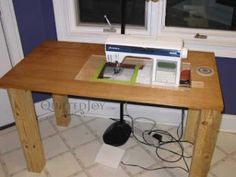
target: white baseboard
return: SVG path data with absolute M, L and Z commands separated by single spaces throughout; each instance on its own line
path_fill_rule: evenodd
M 51 110 L 47 109 L 48 105 L 52 105 L 53 103 L 52 99 L 50 99 L 52 98 L 48 99 L 38 102 L 34 104 L 35 108 L 36 116 L 37 114 L 38 119 L 44 118 L 46 116 L 52 115 L 55 113 Z
M 236 131 L 236 115 L 224 114 L 223 113 L 222 120 L 220 128 L 220 131 L 229 132 L 235 133 Z
M 70 98 L 69 101 L 71 112 L 77 114 L 85 116 L 91 116 L 101 118 L 119 118 L 119 104 L 110 102 L 96 101 L 76 99 Z M 166 108 L 150 106 L 146 106 L 129 104 L 128 103 L 127 108 L 128 114 L 134 117 L 146 117 L 150 118 L 154 120 L 159 124 L 168 125 L 172 125 L 176 126 L 180 124 L 181 118 L 181 109 Z M 35 104 L 36 113 L 39 119 L 44 117 L 50 115 L 54 114 L 53 109 L 52 99 L 49 99 L 36 103 Z M 236 132 L 236 115 L 223 114 L 222 122 L 220 127 L 220 131 L 229 132 Z

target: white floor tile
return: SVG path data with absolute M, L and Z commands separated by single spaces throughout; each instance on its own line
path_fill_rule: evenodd
M 187 156 L 191 156 L 193 153 L 193 145 L 189 143 L 184 143 L 186 142 L 183 143 L 182 141 L 181 145 L 184 149 L 184 155 Z M 179 151 L 180 152 L 182 152 L 181 147 Z
M 236 135 L 231 133 L 226 133 L 220 132 L 218 136 L 217 145 L 221 147 L 219 148 L 222 148 L 225 152 L 230 153 L 234 152 L 235 150 L 236 152 Z
M 0 175 L 1 177 L 5 177 L 5 175 L 2 165 L 0 163 Z
M 81 173 L 74 176 L 73 177 L 87 177 L 87 175 L 85 173 Z M 72 176 L 71 177 L 72 177 Z
M 46 177 L 45 173 L 44 172 L 44 171 L 40 173 L 34 173 L 26 171 L 21 171 L 23 172 L 20 172 L 12 176 L 13 177 Z
M 169 173 L 168 175 L 168 171 L 167 173 L 166 170 L 162 169 L 160 170 L 146 171 L 142 172 L 135 177 L 171 177 Z M 159 167 L 161 166 L 156 166 Z
M 80 165 L 78 163 L 72 155 L 71 153 L 65 153 L 65 154 L 58 156 L 52 159 L 47 161 L 46 168 L 51 176 L 54 177 L 66 177 L 71 175 L 75 173 L 80 171 L 81 169 Z
M 77 158 L 81 160 L 81 161 L 85 167 L 88 167 L 94 164 L 94 161 L 99 150 L 101 146 L 102 145 L 98 142 L 96 141 L 92 141 L 94 142 L 91 142 L 85 145 L 79 146 L 79 148 L 78 148 L 74 151 L 76 155 Z
M 159 154 L 161 158 L 165 158 L 164 159 L 169 157 L 173 155 L 173 153 L 171 153 L 168 151 L 160 148 L 165 148 L 169 150 L 176 151 L 178 151 L 180 149 L 179 146 L 178 147 L 175 143 L 171 143 L 166 145 L 165 145 L 158 149 L 157 153 Z M 159 161 L 161 160 L 157 157 L 156 153 L 156 149 L 157 148 L 146 145 L 142 145 L 145 149 L 151 153 L 153 158 L 154 158 L 158 161 Z
M 236 152 L 233 157 L 235 160 L 236 162 Z
M 48 159 L 55 156 L 68 150 L 68 149 L 64 143 L 63 142 L 61 138 L 57 135 L 54 136 L 50 137 L 47 137 L 49 138 L 43 140 L 44 154 L 45 152 L 46 159 Z
M 134 146 L 138 144 L 137 143 L 136 140 L 133 140 L 135 139 L 130 137 L 124 145 L 118 147 L 125 150 Z M 131 134 L 131 136 L 132 136 L 132 135 Z
M 141 148 L 139 147 L 135 147 L 126 151 L 126 153 L 123 159 L 124 162 L 127 163 L 132 164 L 136 164 L 144 167 L 148 167 L 154 164 L 156 162 L 149 156 L 150 155 Z M 136 167 L 125 166 L 130 173 L 132 174 L 139 173 L 143 169 Z
M 95 138 L 91 133 L 84 125 L 78 127 L 72 128 L 66 131 L 62 134 L 69 146 L 73 148 L 74 147 L 79 146 L 77 145 L 81 145 L 95 139 Z
M 67 127 L 57 126 L 56 122 L 56 118 L 54 116 L 51 120 L 51 121 L 56 127 L 59 131 L 64 131 L 76 126 L 80 125 L 81 123 L 81 121 L 79 117 L 77 116 L 75 116 L 71 115 L 71 122 L 70 123 Z
M 225 161 L 222 161 L 222 163 L 220 163 L 215 167 L 210 171 L 218 177 L 235 177 L 236 171 L 236 162 L 230 159 L 229 159 Z
M 86 122 L 91 121 L 97 119 L 95 114 L 95 116 L 89 116 L 81 115 L 80 118 L 82 122 Z M 99 117 L 99 119 L 100 119 L 100 118 Z
M 212 159 L 211 165 L 213 165 L 217 162 L 219 161 L 225 157 L 225 154 L 222 152 L 217 148 L 215 148 L 214 153 Z
M 108 167 L 101 165 L 96 165 L 96 166 L 91 168 L 90 170 L 89 168 L 89 174 L 93 177 L 129 177 L 122 168 L 118 167 L 120 168 L 116 169 Z
M 20 144 L 18 135 L 16 131 L 12 131 L 12 132 L 5 134 L 1 136 L 0 137 L 0 152 L 3 153 L 11 151 L 20 147 Z
M 109 119 L 101 118 L 100 119 L 96 119 L 92 121 L 87 124 L 98 136 L 102 136 L 106 129 L 113 123 L 114 123 L 114 121 Z
M 39 125 L 41 137 L 42 139 L 49 136 L 54 135 L 56 132 L 48 120 L 46 119 L 47 120 L 43 120 L 39 121 Z
M 167 131 L 176 139 L 178 139 L 179 138 L 177 134 L 177 128 L 179 127 L 174 126 L 176 127 L 172 127 Z M 179 129 L 179 133 L 182 133 L 180 131 Z
M 25 168 L 26 168 L 25 158 L 24 157 L 23 153 L 21 149 L 14 151 L 3 156 L 3 160 L 6 165 L 7 169 L 10 174 L 17 172 L 24 169 Z
M 94 117 L 90 118 L 73 117 L 70 126 L 66 128 L 58 127 L 58 129 L 69 146 L 77 149 L 73 149 L 75 156 L 73 156 L 64 143 L 62 138 L 56 134 L 57 132 L 51 123 L 55 124 L 55 118 L 49 118 L 44 120 L 40 120 L 39 123 L 45 154 L 47 159 L 46 168 L 50 177 L 129 177 L 127 176 L 138 177 L 188 177 L 187 173 L 181 170 L 170 170 L 146 171 L 139 168 L 123 166 L 116 169 L 111 168 L 98 164 L 94 164 L 94 160 L 101 146 L 102 141 L 98 141 L 88 128 L 81 124 L 86 122 L 93 132 L 102 137 L 103 133 L 110 124 L 115 121 L 100 118 L 96 119 Z M 41 174 L 27 172 L 26 169 L 25 159 L 21 150 L 18 136 L 14 126 L 8 129 L 0 131 L 0 157 L 6 169 L 11 175 L 13 177 L 46 177 L 47 175 L 45 169 Z M 208 177 L 234 177 L 236 173 L 236 134 L 226 133 L 220 132 L 215 151 L 213 157 L 211 165 L 213 165 L 209 174 Z M 153 157 L 155 156 L 155 149 L 145 148 L 151 153 L 148 153 L 139 146 L 137 146 L 137 142 L 130 138 L 126 144 L 119 147 L 126 150 L 125 156 L 123 159 L 124 162 L 136 164 L 147 167 L 155 167 L 155 161 Z M 89 167 L 87 170 L 88 176 L 83 171 L 76 159 L 77 157 L 84 167 Z M 162 126 L 166 129 L 171 130 L 172 133 L 176 134 L 176 127 Z M 0 164 L 0 177 L 6 177 L 3 170 Z M 160 154 L 164 157 L 168 157 L 168 154 L 163 152 Z M 183 166 L 183 161 L 174 165 L 179 165 Z M 187 154 L 191 153 L 187 147 Z M 150 126 L 145 124 L 142 128 Z M 231 153 L 226 157 L 226 153 Z M 127 173 L 128 170 L 129 176 Z
M 172 169 L 168 170 L 173 176 L 178 177 L 188 177 L 189 173 L 186 172 L 180 169 Z
M 11 127 L 1 130 L 0 131 L 0 136 L 5 135 L 3 134 L 9 133 L 16 130 L 16 126 L 11 126 Z
M 178 177 L 188 177 L 188 173 L 182 169 L 178 168 L 168 168 L 170 169 L 166 169 L 175 176 Z M 186 165 L 183 159 L 180 160 L 180 161 L 172 163 L 170 162 L 165 162 L 164 161 L 163 166 L 168 167 L 181 167 L 185 169 L 186 171 L 187 169 Z M 189 168 L 190 168 L 191 160 L 191 158 L 185 158 L 186 161 Z M 177 156 L 173 156 L 169 158 L 168 159 L 168 160 L 172 160 L 173 161 L 177 159 L 179 157 Z
M 208 173 L 207 177 L 212 177 L 214 176 L 210 173 Z
M 150 155 L 151 153 L 152 158 L 156 160 L 154 161 L 159 161 L 158 157 L 156 155 L 156 149 L 157 148 L 146 145 L 143 144 L 142 146 Z

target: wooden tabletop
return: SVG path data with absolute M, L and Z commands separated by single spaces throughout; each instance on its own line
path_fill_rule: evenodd
M 34 50 L 4 76 L 0 80 L 0 87 L 5 88 L 15 88 L 41 92 L 58 94 L 79 96 L 83 97 L 122 101 L 144 103 L 160 105 L 183 107 L 194 109 L 209 109 L 221 111 L 223 110 L 223 102 L 216 64 L 214 54 L 212 53 L 190 51 L 188 57 L 185 62 L 191 62 L 191 73 L 192 81 L 204 84 L 203 88 L 197 88 L 183 89 L 175 88 L 171 89 L 146 87 L 140 86 L 105 83 L 101 83 L 92 81 L 81 81 L 75 80 L 76 76 L 91 55 L 104 55 L 104 45 L 75 43 L 65 42 L 48 41 L 43 43 Z M 208 77 L 201 76 L 196 73 L 196 68 L 200 66 L 207 66 L 214 69 L 214 73 L 212 76 Z

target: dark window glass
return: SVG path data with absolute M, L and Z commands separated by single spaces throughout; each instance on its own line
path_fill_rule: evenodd
M 210 29 L 223 30 L 236 31 L 236 0 L 167 0 L 166 19 L 166 26 L 173 27 L 196 28 Z
M 78 0 L 79 15 L 78 20 L 79 23 L 96 23 L 105 24 L 106 22 L 104 19 L 104 15 L 108 15 L 107 16 L 109 20 L 112 24 L 120 24 L 120 0 Z M 133 25 L 141 26 L 145 26 L 145 0 L 127 0 L 126 5 L 126 24 Z

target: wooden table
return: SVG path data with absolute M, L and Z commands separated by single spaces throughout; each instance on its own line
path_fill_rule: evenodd
M 187 122 L 185 130 L 185 139 L 194 142 L 194 150 L 189 177 L 206 177 L 209 169 L 211 160 L 215 145 L 218 131 L 221 120 L 221 112 L 223 109 L 223 104 L 215 58 L 213 53 L 197 52 L 190 51 L 186 62 L 191 62 L 191 70 L 192 80 L 198 83 L 203 83 L 203 88 L 179 89 L 181 88 L 173 89 L 157 88 L 95 82 L 74 80 L 75 77 L 92 54 L 104 55 L 104 46 L 102 45 L 61 42 L 45 42 L 32 51 L 29 55 L 3 77 L 0 79 L 0 87 L 8 89 L 8 92 L 14 114 L 16 125 L 27 164 L 28 171 L 39 172 L 44 168 L 45 160 L 41 139 L 32 98 L 32 91 L 50 93 L 52 93 L 54 103 L 56 119 L 59 126 L 67 126 L 71 120 L 68 114 L 68 99 L 67 95 L 71 95 L 90 98 L 131 102 L 144 103 L 158 105 L 188 108 L 189 110 Z M 200 66 L 208 66 L 214 69 L 214 74 L 210 77 L 204 77 L 197 74 L 195 69 Z

